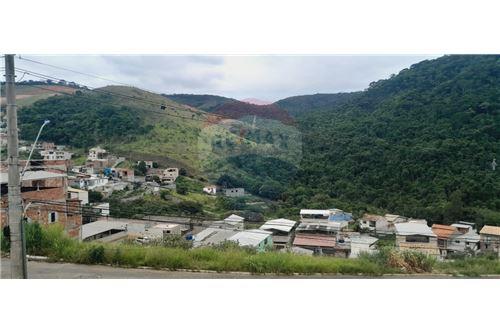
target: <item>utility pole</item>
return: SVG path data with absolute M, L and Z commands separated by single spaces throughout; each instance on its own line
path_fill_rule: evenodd
M 8 218 L 10 230 L 10 240 L 11 278 L 16 279 L 20 279 L 27 278 L 26 261 L 24 239 L 22 217 L 22 210 L 21 187 L 19 167 L 18 141 L 17 112 L 15 86 L 15 78 L 14 55 L 5 55 L 6 100 L 7 104 L 8 157 Z

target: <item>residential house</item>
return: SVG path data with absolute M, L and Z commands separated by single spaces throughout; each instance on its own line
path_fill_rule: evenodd
M 227 240 L 231 237 L 239 232 L 234 230 L 223 229 L 210 227 L 201 231 L 193 236 L 193 247 L 211 246 L 220 244 Z
M 440 256 L 443 258 L 447 257 L 449 253 L 454 252 L 450 249 L 452 248 L 454 239 L 461 234 L 456 227 L 451 226 L 447 225 L 438 224 L 434 224 L 431 229 L 433 233 L 437 236 L 437 244 L 440 252 Z
M 228 188 L 224 189 L 224 195 L 228 197 L 241 197 L 245 195 L 245 191 L 244 188 Z
M 94 147 L 89 150 L 88 159 L 88 160 L 93 161 L 103 160 L 107 160 L 108 154 L 108 153 L 106 150 L 99 147 Z
M 359 234 L 357 235 L 349 235 L 350 243 L 350 249 L 349 258 L 356 258 L 362 253 L 375 253 L 377 250 L 377 246 L 378 238 L 373 237 L 366 235 Z
M 243 247 L 247 247 L 245 246 L 256 248 L 260 252 L 265 251 L 273 246 L 272 233 L 268 231 L 257 229 L 251 229 L 247 230 L 241 231 L 232 236 L 228 238 L 228 241 L 232 241 L 237 243 Z
M 144 235 L 151 237 L 162 238 L 169 237 L 167 236 L 174 235 L 180 235 L 182 234 L 182 230 L 181 225 L 172 223 L 157 223 L 146 231 L 145 230 Z
M 460 252 L 467 252 L 476 253 L 480 248 L 480 236 L 475 229 L 475 224 L 467 222 L 461 222 L 450 225 L 458 230 L 459 234 L 453 238 L 451 243 L 449 243 L 448 247 L 449 251 L 451 251 L 455 253 Z
M 104 171 L 104 175 L 108 177 L 118 178 L 124 181 L 129 182 L 134 182 L 134 170 L 129 168 L 105 168 Z
M 82 203 L 79 198 L 71 198 L 68 194 L 67 190 L 68 186 L 67 175 L 59 171 L 30 171 L 25 172 L 21 182 L 21 194 L 23 207 L 25 216 L 29 222 L 34 222 L 46 225 L 54 223 L 59 223 L 63 225 L 66 232 L 72 237 L 80 237 L 82 221 L 81 207 Z M 8 224 L 8 174 L 5 172 L 1 172 L 1 190 L 0 219 L 2 227 Z
M 301 219 L 301 224 L 297 227 L 297 231 L 304 232 L 334 233 L 336 233 L 347 228 L 349 224 L 353 222 L 352 214 L 343 211 L 338 209 L 328 209 L 324 210 L 312 209 L 301 209 L 300 213 Z
M 211 195 L 216 195 L 217 193 L 217 186 L 215 185 L 208 185 L 203 188 L 203 192 L 208 194 Z
M 168 168 L 162 171 L 161 181 L 165 183 L 175 183 L 175 182 L 179 175 L 179 169 L 177 168 Z
M 69 186 L 67 190 L 68 192 L 68 198 L 71 199 L 75 199 L 80 200 L 82 205 L 87 205 L 89 202 L 88 191 L 80 189 L 70 187 Z
M 147 169 L 153 169 L 154 167 L 154 161 L 137 161 L 137 165 L 138 165 L 142 162 L 144 162 L 146 166 Z
M 103 177 L 96 175 L 79 175 L 72 181 L 72 185 L 77 187 L 81 189 L 90 190 L 94 190 L 99 187 L 101 187 L 107 184 L 109 180 L 105 177 Z
M 293 241 L 293 248 L 299 248 L 308 250 L 313 251 L 314 254 L 319 255 L 324 255 L 322 254 L 331 255 L 335 255 L 337 251 L 336 250 L 336 236 L 334 235 L 319 234 L 301 233 L 297 233 Z
M 93 212 L 97 215 L 104 216 L 109 216 L 110 214 L 110 206 L 109 202 L 104 202 L 102 203 L 94 204 L 92 207 Z
M 55 150 L 51 149 L 53 150 L 44 150 L 40 152 L 40 153 L 44 160 L 70 160 L 72 156 L 72 153 L 65 151 L 59 150 Z
M 437 236 L 433 233 L 431 228 L 424 224 L 418 221 L 410 222 L 406 223 L 398 223 L 394 225 L 396 236 L 396 248 L 399 250 L 412 250 L 434 256 L 439 256 L 440 253 L 437 242 Z
M 282 218 L 278 219 L 270 220 L 261 225 L 260 229 L 272 232 L 273 244 L 275 248 L 285 248 L 289 246 L 291 242 L 292 233 L 298 223 L 297 221 L 290 220 Z
M 210 226 L 213 227 L 226 229 L 239 230 L 243 230 L 244 228 L 244 218 L 235 214 L 231 214 L 230 216 L 221 221 L 217 221 L 213 222 Z
M 361 228 L 371 230 L 369 231 L 377 233 L 377 230 L 387 230 L 388 228 L 388 222 L 386 218 L 384 216 L 372 214 L 364 214 L 359 221 L 359 224 Z
M 83 226 L 91 225 L 91 227 L 97 226 L 93 229 L 99 230 L 102 229 L 103 233 L 99 238 L 105 238 L 101 241 L 112 242 L 126 238 L 135 240 L 141 243 L 147 243 L 155 239 L 161 239 L 169 236 L 170 235 L 181 235 L 181 227 L 179 224 L 140 220 L 136 219 L 117 218 L 103 217 L 94 222 L 86 224 Z M 108 229 L 123 231 L 119 234 L 115 235 L 116 232 L 107 232 Z M 116 227 L 121 225 L 121 228 Z
M 389 214 L 385 214 L 384 216 L 372 214 L 364 214 L 360 220 L 359 219 L 359 224 L 361 228 L 367 229 L 371 232 L 377 234 L 393 234 L 395 230 L 394 225 L 398 223 L 406 223 L 409 219 L 405 217 L 399 215 Z
M 500 226 L 485 225 L 480 232 L 480 245 L 481 251 L 497 253 L 500 258 Z

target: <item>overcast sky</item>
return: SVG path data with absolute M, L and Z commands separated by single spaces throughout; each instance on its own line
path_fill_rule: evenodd
M 40 56 L 20 55 L 27 58 L 58 66 L 92 74 L 161 93 L 215 94 L 240 99 L 255 98 L 267 101 L 275 101 L 289 96 L 319 93 L 347 92 L 365 89 L 371 81 L 386 78 L 419 61 L 438 57 L 433 55 L 371 56 L 228 56 L 162 56 L 114 55 L 92 56 L 87 55 L 69 56 Z M 94 78 L 30 62 L 16 58 L 16 67 L 30 70 L 75 82 L 93 87 L 101 87 L 112 83 Z M 24 79 L 36 79 L 26 75 Z

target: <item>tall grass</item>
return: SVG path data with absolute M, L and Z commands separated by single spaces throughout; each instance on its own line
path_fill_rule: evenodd
M 416 252 L 399 252 L 391 248 L 384 248 L 376 254 L 363 254 L 357 259 L 348 259 L 329 257 L 313 257 L 289 253 L 275 252 L 258 253 L 249 249 L 241 248 L 227 245 L 216 247 L 188 249 L 159 246 L 145 246 L 122 243 L 107 244 L 101 243 L 83 243 L 68 237 L 64 234 L 62 227 L 55 225 L 41 229 L 41 238 L 39 247 L 28 245 L 28 249 L 36 250 L 37 254 L 44 255 L 55 261 L 62 261 L 84 264 L 106 264 L 124 267 L 138 267 L 145 266 L 161 269 L 174 269 L 211 270 L 220 272 L 235 271 L 249 272 L 257 274 L 271 273 L 278 274 L 313 274 L 318 273 L 378 276 L 393 273 L 428 273 L 433 272 L 459 275 L 476 276 L 486 274 L 500 274 L 500 261 L 491 257 L 477 257 L 438 263 L 435 259 Z

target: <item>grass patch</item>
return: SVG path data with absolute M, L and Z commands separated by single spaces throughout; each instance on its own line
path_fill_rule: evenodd
M 232 246 L 223 246 L 203 248 L 187 249 L 181 247 L 151 246 L 144 246 L 127 243 L 119 243 L 109 244 L 80 242 L 65 235 L 62 227 L 57 224 L 41 228 L 41 232 L 35 228 L 26 247 L 35 254 L 48 256 L 53 261 L 64 261 L 83 264 L 106 264 L 124 267 L 134 267 L 147 266 L 159 269 L 181 269 L 250 272 L 256 274 L 274 273 L 287 275 L 295 273 L 304 274 L 338 274 L 376 276 L 401 273 L 439 273 L 470 276 L 477 276 L 489 274 L 500 274 L 500 259 L 487 255 L 442 262 L 438 262 L 433 258 L 414 252 L 399 252 L 391 248 L 384 248 L 375 254 L 362 254 L 358 259 L 349 259 L 330 257 L 313 257 L 289 253 L 273 252 L 258 253 L 254 250 Z

